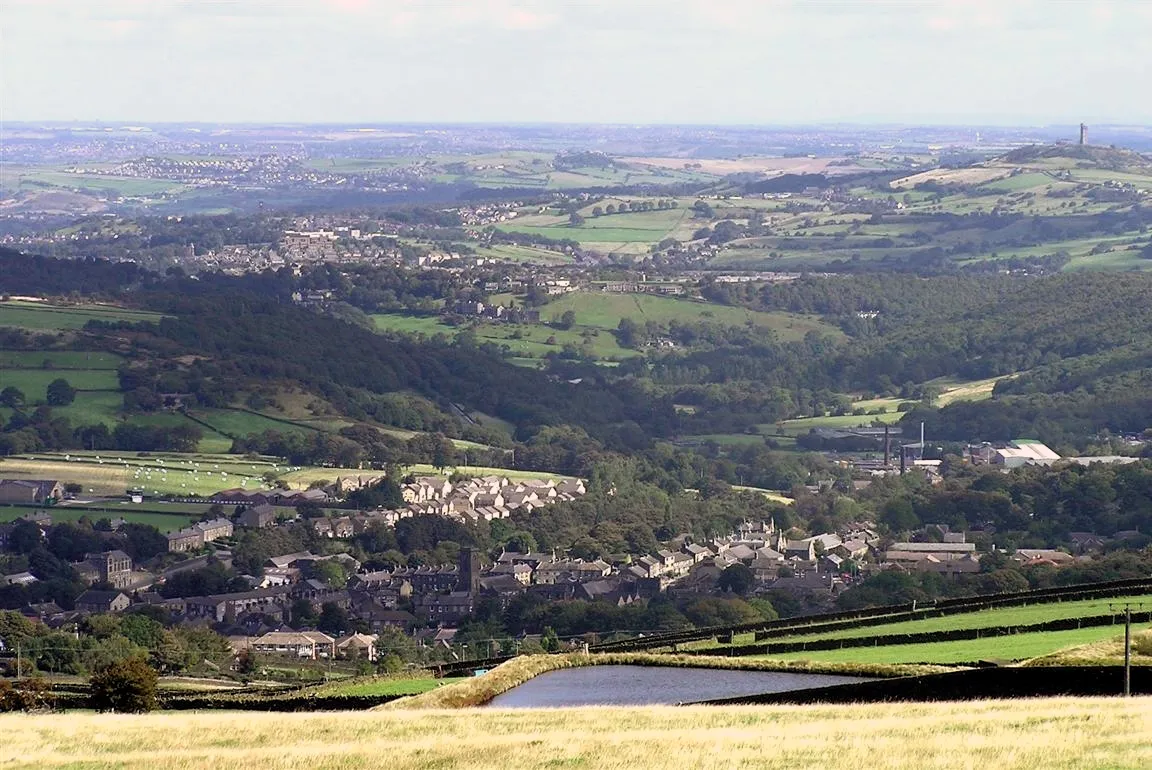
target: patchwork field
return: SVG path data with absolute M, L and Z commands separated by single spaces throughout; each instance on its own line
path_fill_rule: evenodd
M 829 756 L 851 752 L 886 770 L 924 770 L 963 767 L 1069 770 L 1135 770 L 1152 765 L 1152 743 L 1146 739 L 1152 719 L 1152 699 L 1058 699 L 893 705 L 782 707 L 678 707 L 304 713 L 164 713 L 141 716 L 82 714 L 0 715 L 0 764 L 7 768 L 114 768 L 150 770 L 162 766 L 193 770 L 226 766 L 234 770 L 332 770 L 379 765 L 382 757 L 395 770 L 461 767 L 500 770 L 552 767 L 622 769 L 634 767 L 723 770 L 749 767 L 796 770 L 828 768 Z
M 785 420 L 778 427 L 787 435 L 796 436 L 817 428 L 849 428 L 870 426 L 875 422 L 886 424 L 896 424 L 905 414 L 899 410 L 901 404 L 915 404 L 912 400 L 896 398 L 876 398 L 852 402 L 852 409 L 862 409 L 867 412 L 884 411 L 877 414 L 853 415 L 825 415 Z M 932 403 L 938 407 L 961 401 L 977 401 L 991 398 L 995 383 L 1018 375 L 1007 375 L 979 380 L 963 380 L 949 377 L 929 381 L 925 384 L 939 389 L 939 394 Z M 771 431 L 778 426 L 765 425 L 760 428 L 765 431 Z

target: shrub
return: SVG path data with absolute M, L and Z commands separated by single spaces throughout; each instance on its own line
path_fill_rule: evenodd
M 19 682 L 14 686 L 6 681 L 0 681 L 0 713 L 6 712 L 23 711 L 27 712 L 53 708 L 53 698 L 50 685 L 39 676 Z
M 127 713 L 145 713 L 155 709 L 158 673 L 142 659 L 133 657 L 115 662 L 103 668 L 89 679 L 93 705 L 98 711 L 109 711 Z

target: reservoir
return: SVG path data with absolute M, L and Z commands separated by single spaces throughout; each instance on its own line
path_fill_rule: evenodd
M 604 665 L 558 670 L 540 675 L 494 698 L 487 706 L 495 708 L 529 708 L 610 705 L 672 704 L 771 692 L 780 692 L 870 681 L 863 677 L 795 673 L 645 666 Z

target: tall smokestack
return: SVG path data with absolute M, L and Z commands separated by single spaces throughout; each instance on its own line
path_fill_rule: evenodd
M 1087 142 L 1087 128 L 1086 124 L 1082 123 L 1080 125 L 1079 141 L 1079 145 L 1084 146 Z
M 890 464 L 890 433 L 888 424 L 884 424 L 884 461 L 883 466 L 886 470 Z

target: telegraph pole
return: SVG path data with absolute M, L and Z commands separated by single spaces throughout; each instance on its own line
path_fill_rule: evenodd
M 1130 673 L 1131 669 L 1131 612 L 1130 607 L 1125 606 L 1125 628 L 1124 651 L 1124 680 L 1123 693 L 1124 697 L 1131 697 Z
M 1123 675 L 1123 689 L 1122 693 L 1124 697 L 1131 697 L 1131 616 L 1134 605 L 1140 610 L 1146 606 L 1142 603 L 1124 603 L 1122 604 L 1110 604 L 1110 610 L 1115 611 L 1123 610 L 1125 619 L 1124 652 Z

